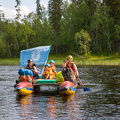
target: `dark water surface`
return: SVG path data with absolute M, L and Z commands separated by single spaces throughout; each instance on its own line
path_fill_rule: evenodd
M 35 94 L 21 97 L 17 96 L 15 92 L 13 92 L 14 88 L 13 88 L 15 81 L 18 77 L 17 71 L 21 67 L 17 66 L 0 66 L 0 120 L 119 120 L 120 118 L 120 66 L 81 66 L 79 67 L 79 71 L 81 78 L 82 82 L 86 85 L 85 86 L 91 89 L 92 90 L 88 92 L 84 92 L 82 87 L 79 87 L 78 90 L 74 96 L 67 96 L 63 97 L 52 93 L 56 93 L 54 91 L 46 94 L 47 93 Z M 53 89 L 56 90 L 53 88 L 49 88 L 53 90 Z M 43 90 L 45 89 L 47 88 L 43 88 Z M 60 70 L 61 68 L 57 69 Z

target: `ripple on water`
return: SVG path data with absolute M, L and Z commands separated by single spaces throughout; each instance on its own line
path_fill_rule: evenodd
M 120 80 L 120 67 L 114 66 L 111 67 L 107 66 L 80 66 L 79 71 L 81 80 L 85 85 L 86 87 L 90 88 L 91 91 L 87 92 L 83 91 L 83 89 L 81 85 L 78 89 L 78 90 L 75 95 L 71 96 L 59 96 L 61 95 L 55 93 L 55 91 L 50 90 L 54 88 L 48 88 L 47 86 L 42 88 L 43 91 L 49 89 L 46 93 L 42 92 L 39 94 L 35 94 L 28 96 L 24 96 L 22 97 L 18 96 L 17 97 L 15 92 L 13 92 L 13 87 L 15 83 L 15 81 L 18 77 L 18 73 L 17 72 L 20 67 L 18 66 L 0 66 L 1 67 L 0 72 L 0 118 L 2 118 L 2 120 L 25 120 L 29 119 L 34 120 L 119 120 L 120 114 L 120 103 L 119 99 L 120 93 L 119 87 L 120 83 L 119 78 Z M 62 68 L 56 68 L 59 70 Z M 51 93 L 49 92 L 48 91 L 51 91 Z

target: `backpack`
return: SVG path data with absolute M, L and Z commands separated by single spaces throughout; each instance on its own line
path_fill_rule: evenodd
M 62 71 L 59 71 L 56 75 L 56 81 L 57 83 L 61 83 L 64 82 L 64 78 L 62 74 Z
M 28 69 L 19 69 L 18 72 L 19 75 L 26 75 L 33 76 L 34 75 L 32 71 Z

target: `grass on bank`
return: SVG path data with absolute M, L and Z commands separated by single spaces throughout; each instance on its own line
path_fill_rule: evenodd
M 19 65 L 19 58 L 0 58 L 0 65 Z
M 73 54 L 74 59 L 72 60 L 78 65 L 120 65 L 120 57 L 118 56 L 92 56 L 88 58 L 83 58 L 79 56 L 74 56 Z M 0 65 L 19 65 L 19 58 L 2 58 L 4 59 L 0 59 Z M 48 61 L 52 59 L 53 60 L 54 60 L 56 65 L 60 65 L 64 62 L 62 61 L 65 60 L 67 55 L 50 55 L 48 59 Z
M 73 61 L 78 65 L 120 65 L 120 57 L 116 56 L 118 57 L 114 56 L 92 56 L 88 58 L 86 58 L 79 56 L 81 57 L 75 56 L 72 57 L 74 58 Z M 52 55 L 49 57 L 49 61 L 51 59 L 55 60 L 56 64 L 56 65 L 60 65 L 64 62 L 62 61 L 65 60 L 67 55 L 60 55 L 54 56 L 56 55 Z

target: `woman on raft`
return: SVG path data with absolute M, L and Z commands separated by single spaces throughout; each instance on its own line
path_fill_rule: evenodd
M 76 64 L 73 62 L 73 57 L 70 55 L 68 55 L 67 58 L 67 60 L 64 60 L 62 66 L 63 67 L 67 68 L 65 69 L 71 68 L 74 74 L 76 80 L 77 80 L 79 75 L 78 72 Z

